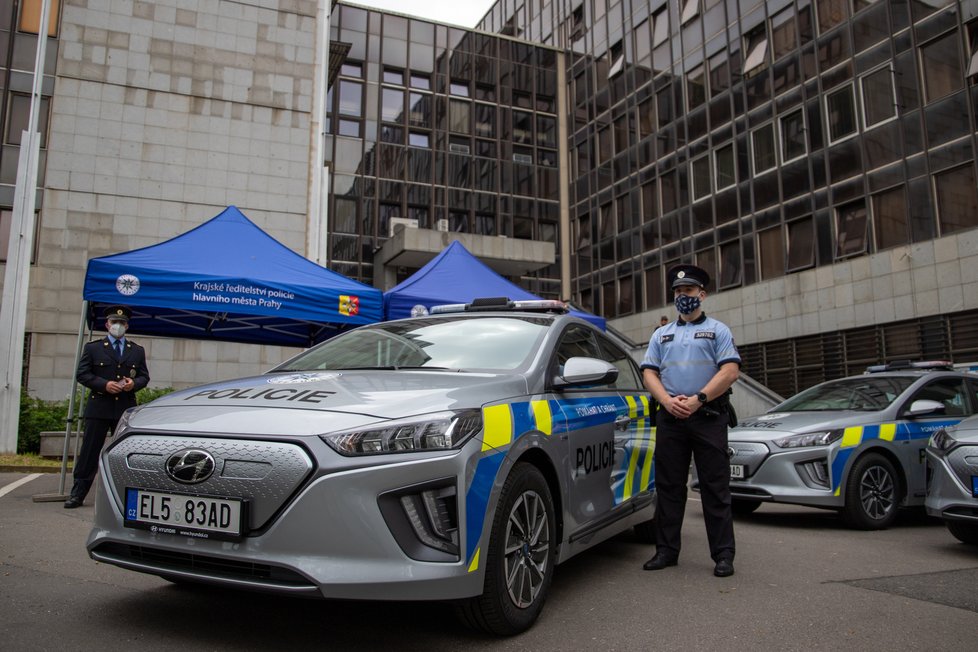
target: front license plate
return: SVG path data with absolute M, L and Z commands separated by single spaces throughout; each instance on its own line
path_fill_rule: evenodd
M 743 479 L 745 476 L 745 469 L 744 465 L 736 464 L 730 464 L 730 475 L 731 479 Z
M 971 477 L 972 481 L 972 486 L 973 496 L 978 497 L 978 476 L 973 476 Z
M 178 494 L 133 488 L 126 488 L 125 526 L 151 530 L 155 533 L 174 534 L 201 538 L 236 539 L 241 537 L 245 503 L 240 499 Z

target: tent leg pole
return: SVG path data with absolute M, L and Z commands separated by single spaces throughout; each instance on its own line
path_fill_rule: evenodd
M 68 453 L 75 417 L 75 402 L 78 384 L 73 372 L 69 402 L 60 472 L 58 494 L 39 494 L 32 497 L 34 502 L 55 502 L 64 500 L 68 497 L 65 495 Z M 76 353 L 73 370 L 77 370 L 84 342 L 84 335 L 87 322 L 88 300 L 83 302 L 76 346 Z M 78 446 L 76 430 L 75 459 L 77 459 Z

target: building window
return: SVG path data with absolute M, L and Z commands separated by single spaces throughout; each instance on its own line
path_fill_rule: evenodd
M 23 0 L 21 4 L 21 10 L 20 19 L 18 25 L 18 30 L 25 33 L 38 34 L 40 23 L 40 15 L 42 7 L 42 0 Z M 51 0 L 49 5 L 48 32 L 48 37 L 57 37 L 59 24 L 60 10 L 60 0 Z M 3 9 L 9 12 L 9 3 L 3 3 L 7 6 Z
M 836 258 L 843 258 L 866 253 L 868 241 L 867 234 L 868 218 L 864 199 L 836 208 Z
M 819 29 L 819 34 L 823 33 L 840 24 L 846 19 L 848 14 L 847 7 L 849 0 L 820 0 L 817 4 L 817 13 Z
M 469 97 L 469 86 L 467 82 L 452 82 L 450 85 L 450 94 L 455 96 L 464 97 Z
M 578 40 L 586 33 L 584 15 L 583 3 L 573 10 L 571 18 L 570 34 L 571 40 Z
M 388 122 L 402 122 L 404 115 L 404 92 L 398 89 L 383 87 L 382 90 L 381 120 Z
M 784 275 L 785 268 L 784 243 L 781 226 L 777 226 L 758 233 L 758 243 L 760 263 L 761 280 L 767 280 Z
M 710 169 L 710 159 L 708 155 L 705 155 L 691 161 L 691 175 L 693 194 L 693 199 L 698 200 L 703 199 L 709 196 L 712 190 L 712 185 Z
M 470 131 L 470 103 L 463 101 L 449 100 L 449 131 L 468 134 Z
M 978 226 L 978 194 L 974 166 L 974 162 L 934 175 L 940 231 L 940 236 Z
M 794 51 L 798 46 L 795 27 L 795 13 L 793 7 L 789 7 L 775 15 L 771 20 L 771 30 L 772 52 L 775 62 L 781 57 Z
M 21 145 L 23 132 L 28 129 L 30 116 L 31 96 L 12 92 L 9 96 L 9 104 L 7 121 L 6 144 Z M 40 134 L 40 148 L 46 148 L 46 139 L 48 128 L 50 98 L 42 97 L 38 103 L 37 123 L 36 127 Z
M 623 41 L 619 40 L 609 49 L 609 68 L 608 77 L 609 79 L 621 73 L 624 67 L 625 57 L 623 43 Z
M 430 139 L 428 133 L 411 131 L 408 135 L 408 142 L 409 146 L 424 148 L 430 148 Z
M 684 24 L 697 16 L 699 12 L 699 0 L 683 0 L 681 16 L 681 24 Z
M 920 47 L 921 71 L 927 103 L 947 95 L 962 88 L 963 84 L 961 65 L 959 59 L 959 41 L 957 32 L 953 32 L 948 35 Z
M 751 136 L 753 169 L 755 175 L 760 174 L 768 170 L 773 169 L 776 165 L 776 153 L 774 127 L 774 123 L 769 123 L 753 131 Z
M 424 127 L 431 127 L 431 95 L 424 93 L 419 93 L 413 92 L 409 94 L 409 123 L 411 126 Z
M 809 216 L 788 224 L 788 246 L 787 271 L 799 271 L 813 266 L 815 250 L 814 243 L 814 226 L 813 221 Z
M 430 90 L 431 85 L 430 82 L 430 76 L 426 74 L 416 73 L 410 73 L 410 86 L 413 88 L 425 90 Z
M 738 286 L 742 284 L 742 271 L 743 269 L 741 248 L 738 240 L 737 240 L 720 245 L 720 265 L 718 277 L 718 288 L 724 289 Z
M 907 230 L 908 221 L 905 188 L 901 186 L 896 188 L 876 194 L 871 197 L 872 210 L 875 228 L 875 236 L 877 251 L 907 244 L 909 240 Z
M 634 59 L 640 65 L 648 67 L 646 60 L 649 56 L 651 52 L 650 28 L 649 21 L 645 20 L 633 30 L 635 41 Z
M 339 80 L 339 103 L 338 110 L 341 115 L 349 115 L 359 117 L 362 115 L 362 102 L 363 84 L 345 80 Z
M 788 162 L 806 155 L 807 151 L 804 124 L 803 111 L 800 109 L 780 118 L 781 134 L 782 158 L 782 162 Z
M 691 110 L 705 103 L 706 99 L 706 91 L 704 73 L 704 69 L 701 64 L 688 73 L 687 78 L 687 96 L 688 108 Z
M 864 124 L 867 128 L 896 118 L 896 97 L 892 70 L 888 65 L 867 74 L 861 78 L 860 85 L 863 107 Z
M 397 85 L 403 85 L 404 79 L 404 74 L 403 70 L 400 70 L 385 68 L 383 72 L 383 82 L 385 83 Z
M 732 143 L 715 149 L 716 174 L 716 187 L 718 191 L 722 189 L 736 184 L 735 161 L 734 152 Z
M 711 97 L 715 97 L 722 92 L 730 88 L 729 67 L 729 57 L 725 51 L 720 54 L 716 55 L 709 60 L 710 73 L 709 80 L 710 93 Z
M 744 51 L 747 53 L 744 60 L 743 70 L 745 75 L 762 67 L 766 64 L 767 60 L 768 37 L 764 25 L 760 25 L 748 33 L 744 38 Z
M 653 35 L 652 44 L 653 48 L 664 43 L 668 40 L 669 33 L 668 14 L 668 6 L 665 6 L 653 15 Z
M 834 143 L 852 135 L 856 132 L 855 108 L 854 103 L 853 88 L 850 83 L 836 90 L 826 94 L 826 116 L 828 123 L 830 142 Z
M 358 138 L 361 137 L 361 124 L 359 120 L 339 119 L 338 122 L 338 135 Z
M 512 138 L 513 142 L 527 145 L 533 145 L 533 114 L 516 110 L 511 111 L 512 121 Z
M 972 78 L 978 75 L 978 21 L 973 21 L 966 26 L 967 30 L 970 49 L 970 57 L 967 76 Z
M 363 70 L 362 63 L 354 62 L 345 62 L 341 65 L 340 72 L 341 75 L 351 77 L 362 78 Z

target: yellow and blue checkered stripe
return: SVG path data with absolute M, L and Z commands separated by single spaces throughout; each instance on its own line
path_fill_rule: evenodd
M 928 422 L 925 430 L 922 424 L 913 422 L 889 423 L 861 426 L 845 427 L 839 449 L 831 465 L 832 487 L 835 496 L 839 496 L 841 492 L 841 485 L 846 466 L 854 451 L 865 442 L 873 440 L 878 440 L 890 442 L 901 441 L 911 441 L 930 438 L 930 433 L 939 428 L 955 424 L 960 420 L 937 422 Z
M 654 418 L 646 395 L 629 395 L 624 398 L 616 396 L 563 400 L 534 400 L 495 405 L 483 408 L 484 427 L 482 453 L 466 496 L 466 557 L 470 572 L 478 570 L 480 551 L 476 547 L 481 537 L 492 489 L 509 447 L 520 437 L 531 432 L 539 432 L 546 436 L 566 434 L 570 429 L 564 410 L 571 412 L 594 405 L 613 405 L 621 411 L 627 403 L 629 416 L 637 422 L 638 440 L 631 445 L 616 474 L 613 486 L 616 505 L 629 499 L 636 493 L 653 486 L 652 469 L 652 457 L 654 449 Z M 576 427 L 590 427 L 614 419 L 617 413 L 597 412 L 592 416 L 574 419 Z

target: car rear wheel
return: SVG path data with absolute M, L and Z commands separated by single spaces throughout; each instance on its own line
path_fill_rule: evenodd
M 760 506 L 762 501 L 749 499 L 732 499 L 732 512 L 737 515 L 745 515 L 755 512 Z
M 845 502 L 842 513 L 845 521 L 850 527 L 865 530 L 874 530 L 887 528 L 895 521 L 901 497 L 901 487 L 900 480 L 892 463 L 885 457 L 877 453 L 868 453 L 857 460 L 850 471 L 845 494 Z
M 963 543 L 969 544 L 978 545 L 978 524 L 974 523 L 957 521 L 945 521 L 946 527 L 953 536 Z
M 521 463 L 516 465 L 504 484 L 494 518 L 487 552 L 484 591 L 482 595 L 457 604 L 457 611 L 464 622 L 470 626 L 497 635 L 505 636 L 517 634 L 529 628 L 540 614 L 553 577 L 555 525 L 553 501 L 548 485 L 539 470 L 530 464 Z

